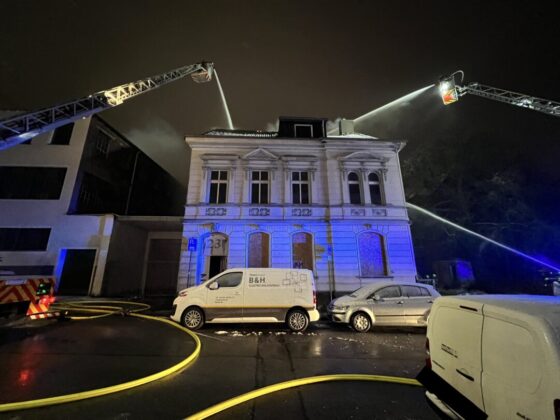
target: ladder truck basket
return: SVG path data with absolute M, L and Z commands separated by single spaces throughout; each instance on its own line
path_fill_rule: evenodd
M 32 319 L 41 319 L 59 316 L 60 312 L 49 312 L 49 307 L 55 300 L 55 289 L 56 281 L 54 277 L 45 277 L 47 278 L 7 279 L 0 279 L 0 305 L 9 304 L 28 303 L 28 309 L 25 315 Z

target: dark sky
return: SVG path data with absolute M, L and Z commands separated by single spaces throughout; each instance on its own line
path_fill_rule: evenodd
M 83 0 L 0 0 L 0 52 L 0 109 L 37 109 L 202 60 L 215 62 L 237 128 L 264 129 L 282 115 L 354 118 L 407 93 L 432 83 L 440 75 L 462 68 L 468 80 L 560 101 L 558 78 L 560 68 L 558 15 L 539 2 L 519 1 L 496 2 L 486 1 L 443 2 L 351 0 L 342 1 L 262 0 L 213 1 Z M 135 99 L 101 115 L 184 182 L 186 174 L 183 134 L 197 134 L 226 124 L 215 83 L 200 86 L 186 79 Z M 503 133 L 502 143 L 530 141 L 533 136 L 545 138 L 543 148 L 558 142 L 560 120 L 470 96 L 446 109 L 435 96 L 360 127 L 371 135 L 404 138 L 417 145 L 441 126 L 444 133 L 465 132 L 477 127 L 510 126 Z

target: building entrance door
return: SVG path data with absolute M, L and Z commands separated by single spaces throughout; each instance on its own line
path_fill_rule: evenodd
M 59 281 L 58 295 L 87 295 L 89 292 L 94 266 L 96 254 L 96 249 L 64 249 L 60 251 L 63 253 L 63 265 Z
M 204 271 L 202 274 L 202 281 L 209 279 L 227 269 L 228 243 L 228 238 L 226 235 L 218 233 L 213 233 L 204 240 Z
M 209 271 L 208 278 L 211 278 L 225 270 L 227 267 L 227 258 L 224 256 L 210 256 Z

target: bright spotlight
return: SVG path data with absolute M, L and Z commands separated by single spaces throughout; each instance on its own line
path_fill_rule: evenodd
M 439 89 L 442 100 L 444 105 L 448 105 L 457 101 L 458 101 L 458 95 L 455 83 L 453 76 L 441 79 L 439 83 Z

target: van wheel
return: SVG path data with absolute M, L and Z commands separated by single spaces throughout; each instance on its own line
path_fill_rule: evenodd
M 351 319 L 351 324 L 352 328 L 357 332 L 362 333 L 368 332 L 371 327 L 371 322 L 368 315 L 362 312 L 357 312 L 359 313 L 354 314 Z
M 305 331 L 309 324 L 309 320 L 306 313 L 303 311 L 298 309 L 294 309 L 288 314 L 287 318 L 287 322 L 288 326 L 292 331 L 297 332 L 301 332 Z
M 204 314 L 200 309 L 195 307 L 191 307 L 186 309 L 183 314 L 181 320 L 182 325 L 192 330 L 196 330 L 200 328 L 204 325 Z

